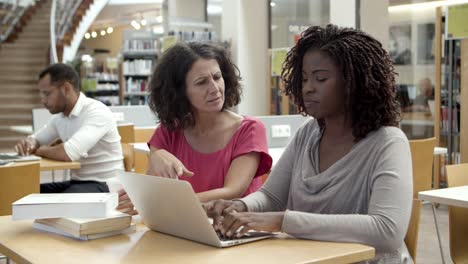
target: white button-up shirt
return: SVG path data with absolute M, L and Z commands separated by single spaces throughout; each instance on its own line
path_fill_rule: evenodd
M 64 143 L 64 147 L 65 151 L 71 160 L 81 162 L 81 168 L 70 172 L 72 180 L 84 180 L 105 181 L 110 178 L 117 176 L 117 170 L 123 170 L 123 159 L 120 138 L 115 121 L 109 108 L 99 101 L 87 97 L 81 92 L 73 109 L 68 117 L 61 113 L 53 115 L 47 124 L 33 135 L 41 145 L 49 144 L 59 137 Z

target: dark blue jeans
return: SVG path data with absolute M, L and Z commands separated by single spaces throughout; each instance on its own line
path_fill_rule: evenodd
M 71 180 L 73 181 L 58 182 L 46 183 L 40 185 L 40 192 L 43 193 L 96 193 L 109 192 L 109 188 L 105 182 L 89 181 L 79 181 Z

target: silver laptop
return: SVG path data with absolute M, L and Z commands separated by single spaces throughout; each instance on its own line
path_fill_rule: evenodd
M 7 162 L 13 162 L 32 161 L 36 161 L 41 160 L 41 157 L 33 155 L 23 156 L 20 155 L 15 152 L 9 152 L 7 153 L 0 153 L 0 161 Z
M 118 177 L 123 186 L 136 208 L 145 224 L 152 230 L 217 247 L 226 247 L 267 238 L 275 234 L 263 232 L 247 232 L 244 237 L 233 239 L 225 239 L 221 238 L 217 235 L 190 184 L 185 181 L 145 175 L 122 171 Z

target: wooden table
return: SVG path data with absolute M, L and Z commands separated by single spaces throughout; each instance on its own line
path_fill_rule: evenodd
M 441 204 L 445 204 L 451 206 L 465 207 L 468 208 L 468 186 L 462 186 L 458 187 L 455 187 L 418 192 L 418 199 L 425 201 L 430 201 L 432 204 L 433 213 L 439 245 L 439 249 L 442 257 L 442 263 L 445 263 L 443 250 L 442 246 L 442 242 L 440 237 L 440 233 L 437 220 L 436 211 L 434 207 L 434 203 Z
M 418 197 L 421 200 L 429 201 L 433 203 L 445 204 L 451 206 L 465 207 L 468 208 L 468 186 L 461 186 L 459 187 L 454 187 L 427 191 L 419 192 Z
M 71 162 L 66 161 L 62 161 L 54 160 L 46 158 L 42 158 L 40 161 L 40 170 L 43 171 L 65 170 L 72 169 L 79 169 L 81 166 L 79 162 L 75 161 L 69 161 Z
M 361 261 L 373 258 L 375 255 L 374 248 L 358 244 L 348 243 L 336 243 L 294 239 L 285 235 L 277 238 L 263 240 L 223 249 L 216 248 L 187 240 L 151 231 L 146 227 L 139 224 L 136 232 L 128 235 L 121 235 L 89 241 L 79 241 L 69 238 L 32 229 L 32 221 L 12 221 L 10 216 L 0 217 L 0 252 L 18 263 L 111 263 L 217 263 L 229 264 L 250 263 L 282 263 L 348 263 Z

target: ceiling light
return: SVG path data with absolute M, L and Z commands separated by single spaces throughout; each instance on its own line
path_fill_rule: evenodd
M 91 34 L 92 38 L 96 38 L 97 36 L 97 32 L 93 31 Z
M 89 39 L 91 36 L 89 32 L 86 32 L 84 36 L 86 38 L 84 39 Z
M 270 2 L 270 6 L 273 7 L 277 6 L 276 5 L 276 3 L 274 2 Z
M 100 33 L 101 36 L 103 36 L 107 33 L 106 32 L 105 30 L 101 30 Z
M 141 27 L 141 25 L 137 22 L 134 20 L 133 21 L 132 19 L 131 24 L 136 30 L 139 30 Z
M 141 26 L 146 26 L 147 22 L 145 19 L 142 19 L 140 22 Z
M 164 32 L 164 28 L 160 25 L 156 26 L 154 26 L 153 29 L 153 33 L 158 34 L 163 34 Z
M 107 33 L 110 34 L 112 33 L 114 29 L 112 27 L 108 27 L 107 29 Z

